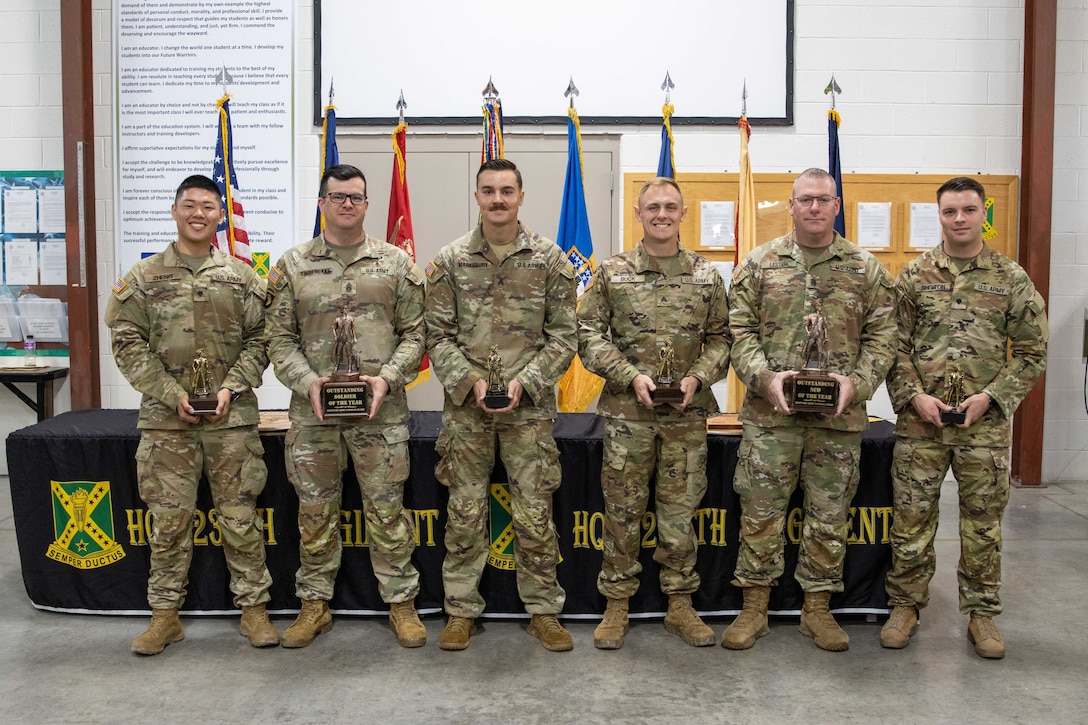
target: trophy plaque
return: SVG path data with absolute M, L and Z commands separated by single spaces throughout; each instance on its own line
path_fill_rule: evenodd
M 511 403 L 505 378 L 504 364 L 499 354 L 497 346 L 492 345 L 490 349 L 487 363 L 488 387 L 484 399 L 484 406 L 491 409 L 499 409 L 506 408 Z
M 329 380 L 322 384 L 321 393 L 321 406 L 324 418 L 367 418 L 369 414 L 369 393 L 367 384 L 361 380 L 357 357 L 353 349 L 356 338 L 354 320 L 346 307 L 341 307 L 341 314 L 336 319 L 333 326 L 334 346 L 332 355 L 334 368 Z
M 805 340 L 802 349 L 803 368 L 787 384 L 784 391 L 791 409 L 796 412 L 834 413 L 838 406 L 839 394 L 839 383 L 827 373 L 830 354 L 827 348 L 827 319 L 823 316 L 821 300 L 815 300 L 813 312 L 805 316 L 804 322 Z
M 209 378 L 209 363 L 204 350 L 199 350 L 193 360 L 189 398 L 189 403 L 196 415 L 214 415 L 218 406 L 218 398 L 212 391 L 211 382 Z
M 678 384 L 675 372 L 675 352 L 671 339 L 659 350 L 659 365 L 655 382 L 656 388 L 651 394 L 651 398 L 654 402 L 663 403 L 679 403 L 683 401 L 684 395 Z
M 948 375 L 947 386 L 947 392 L 944 400 L 945 404 L 951 406 L 954 410 L 940 410 L 940 419 L 943 424 L 965 424 L 966 413 L 956 410 L 962 403 L 966 397 L 963 392 L 964 378 L 961 368 L 956 364 Z

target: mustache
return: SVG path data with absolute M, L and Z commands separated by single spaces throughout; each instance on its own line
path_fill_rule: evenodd
M 500 204 L 493 204 L 488 207 L 488 210 L 494 211 L 499 210 L 507 210 L 509 209 L 508 205 L 503 204 L 499 203 Z

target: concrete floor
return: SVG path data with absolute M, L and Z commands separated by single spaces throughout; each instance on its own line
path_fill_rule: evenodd
M 1088 723 L 1088 481 L 1013 492 L 1005 521 L 1004 588 L 1005 614 L 998 619 L 1009 652 L 1003 661 L 985 661 L 975 655 L 965 635 L 967 619 L 957 611 L 955 577 L 957 555 L 955 483 L 946 483 L 932 602 L 910 647 L 897 652 L 879 648 L 879 624 L 850 621 L 851 649 L 845 653 L 823 653 L 797 631 L 797 620 L 772 622 L 771 633 L 747 653 L 687 646 L 656 622 L 635 623 L 621 651 L 603 652 L 592 647 L 593 622 L 569 622 L 576 643 L 573 653 L 548 653 L 526 634 L 524 621 L 487 622 L 465 652 L 441 652 L 435 643 L 444 619 L 427 618 L 428 647 L 412 650 L 399 648 L 383 620 L 337 619 L 334 629 L 303 650 L 255 650 L 238 634 L 236 618 L 186 618 L 186 639 L 151 659 L 129 654 L 130 640 L 144 629 L 146 619 L 55 614 L 34 609 L 22 584 L 7 477 L 1 477 L 0 489 L 0 723 L 209 722 L 608 723 L 951 722 Z M 718 635 L 727 622 L 712 622 Z M 282 632 L 290 620 L 275 621 Z

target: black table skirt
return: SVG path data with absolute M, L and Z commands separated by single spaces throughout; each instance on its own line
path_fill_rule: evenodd
M 137 493 L 135 455 L 139 439 L 136 410 L 72 411 L 10 434 L 7 446 L 11 490 L 24 583 L 34 606 L 65 611 L 111 613 L 145 613 L 149 551 L 146 539 L 146 508 Z M 604 599 L 597 593 L 603 503 L 600 487 L 603 424 L 596 416 L 585 414 L 560 414 L 555 429 L 564 480 L 553 501 L 562 559 L 557 571 L 568 596 L 564 614 L 592 616 L 603 611 Z M 855 613 L 887 612 L 883 580 L 890 562 L 892 424 L 877 421 L 864 435 L 861 460 L 861 482 L 851 510 L 851 531 L 845 567 L 845 591 L 832 597 L 832 610 Z M 703 582 L 693 601 L 698 610 L 711 615 L 737 612 L 741 605 L 741 591 L 731 584 L 739 534 L 739 500 L 732 487 L 740 437 L 709 435 L 708 490 L 695 518 L 700 544 L 697 566 Z M 433 479 L 440 412 L 413 413 L 410 429 L 411 475 L 405 491 L 405 505 L 414 515 L 419 543 L 413 558 L 421 573 L 420 610 L 438 612 L 442 603 L 441 569 L 447 490 Z M 271 611 L 298 608 L 293 577 L 298 566 L 297 499 L 285 473 L 283 433 L 262 435 L 270 480 L 258 502 L 264 520 L 268 565 L 273 579 Z M 343 561 L 331 607 L 343 613 L 372 614 L 387 611 L 378 594 L 370 563 L 356 477 L 350 467 L 345 477 L 341 517 Z M 216 613 L 234 610 L 227 569 L 219 546 L 208 485 L 202 481 L 194 530 L 194 556 L 184 611 Z M 495 544 L 480 587 L 487 603 L 486 615 L 522 615 L 509 550 L 497 550 Z M 771 595 L 771 612 L 797 613 L 803 597 L 793 575 L 802 516 L 800 491 L 794 493 L 787 522 L 786 573 Z M 641 588 L 631 602 L 632 614 L 661 615 L 667 602 L 658 585 L 658 568 L 652 559 L 656 530 L 652 513 L 644 519 Z M 86 514 L 98 539 L 86 553 L 55 529 L 74 518 L 69 493 L 81 487 L 94 495 Z M 507 481 L 501 463 L 497 463 L 492 482 Z M 492 498 L 493 521 L 502 524 L 503 513 Z

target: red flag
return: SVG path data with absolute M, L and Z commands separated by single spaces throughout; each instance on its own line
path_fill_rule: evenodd
M 407 123 L 401 122 L 394 130 L 392 137 L 394 153 L 391 188 L 387 225 L 387 239 L 389 243 L 402 249 L 416 262 L 416 256 L 412 224 L 409 193 L 406 176 L 406 135 Z M 420 365 L 419 375 L 405 387 L 410 388 L 430 378 L 430 368 L 429 359 L 425 354 Z

